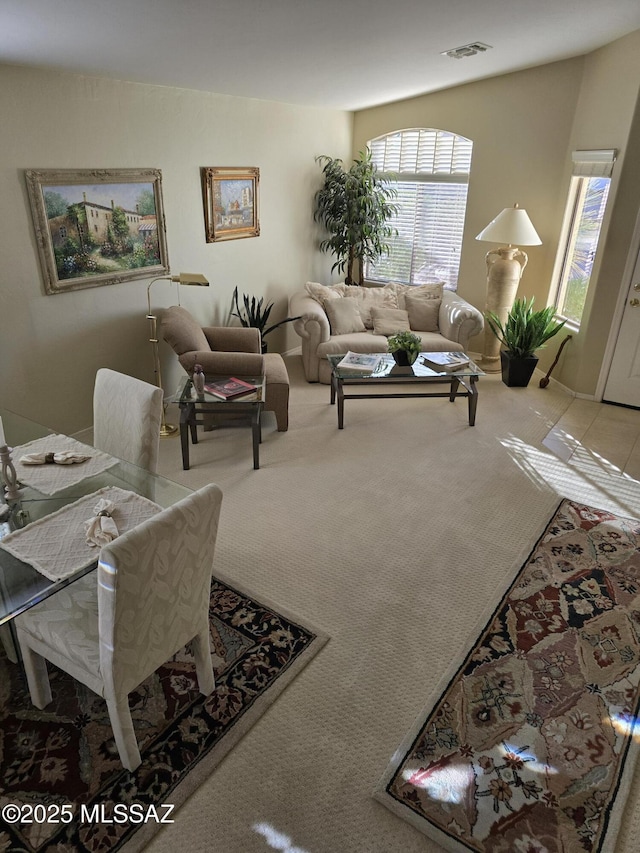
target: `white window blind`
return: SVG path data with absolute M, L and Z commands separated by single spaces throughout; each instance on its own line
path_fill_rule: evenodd
M 442 280 L 447 288 L 455 290 L 457 285 L 473 142 L 463 137 L 438 129 L 408 129 L 383 136 L 368 142 L 373 161 L 380 171 L 394 174 L 398 195 L 395 201 L 399 211 L 390 224 L 399 232 L 389 240 L 390 253 L 373 264 L 369 262 L 364 269 L 366 278 L 376 281 L 397 281 L 414 285 Z
M 617 149 L 607 149 L 603 150 L 579 150 L 572 152 L 572 174 L 575 176 L 588 177 L 611 177 L 611 176 L 617 153 Z

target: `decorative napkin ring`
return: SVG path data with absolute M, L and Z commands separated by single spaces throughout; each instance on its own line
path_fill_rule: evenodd
M 96 517 L 106 517 L 110 518 L 112 517 L 111 512 L 110 512 L 106 510 L 102 510 L 96 513 Z

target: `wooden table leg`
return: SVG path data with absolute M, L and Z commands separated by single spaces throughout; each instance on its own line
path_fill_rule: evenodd
M 455 377 L 451 378 L 450 394 L 449 398 L 450 402 L 455 402 L 455 398 L 459 388 L 459 379 Z

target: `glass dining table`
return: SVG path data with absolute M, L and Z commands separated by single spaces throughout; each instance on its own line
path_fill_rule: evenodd
M 191 493 L 190 489 L 117 458 L 101 453 L 91 446 L 83 445 L 91 459 L 99 454 L 103 465 L 85 468 L 85 477 L 81 465 L 49 465 L 41 467 L 61 469 L 55 489 L 39 487 L 20 478 L 20 457 L 50 437 L 50 443 L 75 440 L 0 407 L 6 442 L 12 453 L 12 460 L 18 472 L 18 496 L 14 499 L 7 499 L 0 485 L 0 625 L 10 623 L 13 618 L 97 567 L 99 548 L 91 549 L 88 564 L 64 578 L 53 580 L 33 567 L 28 560 L 20 559 L 3 545 L 3 540 L 16 531 L 26 530 L 28 526 L 102 489 L 116 489 L 142 496 L 164 509 Z M 64 476 L 69 476 L 69 485 L 65 485 Z

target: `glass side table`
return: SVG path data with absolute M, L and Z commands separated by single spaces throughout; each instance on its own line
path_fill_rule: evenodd
M 197 395 L 190 377 L 185 378 L 174 399 L 180 410 L 180 433 L 183 467 L 184 471 L 190 469 L 189 449 L 189 434 L 193 444 L 198 444 L 197 426 L 209 425 L 214 419 L 218 425 L 234 426 L 241 425 L 250 425 L 252 430 L 253 448 L 253 469 L 259 469 L 259 446 L 261 442 L 261 418 L 265 398 L 266 384 L 264 376 L 254 376 L 236 375 L 237 378 L 256 386 L 256 390 L 249 393 L 227 399 L 221 399 L 205 390 L 204 395 Z M 227 376 L 207 376 L 207 382 L 230 378 Z

